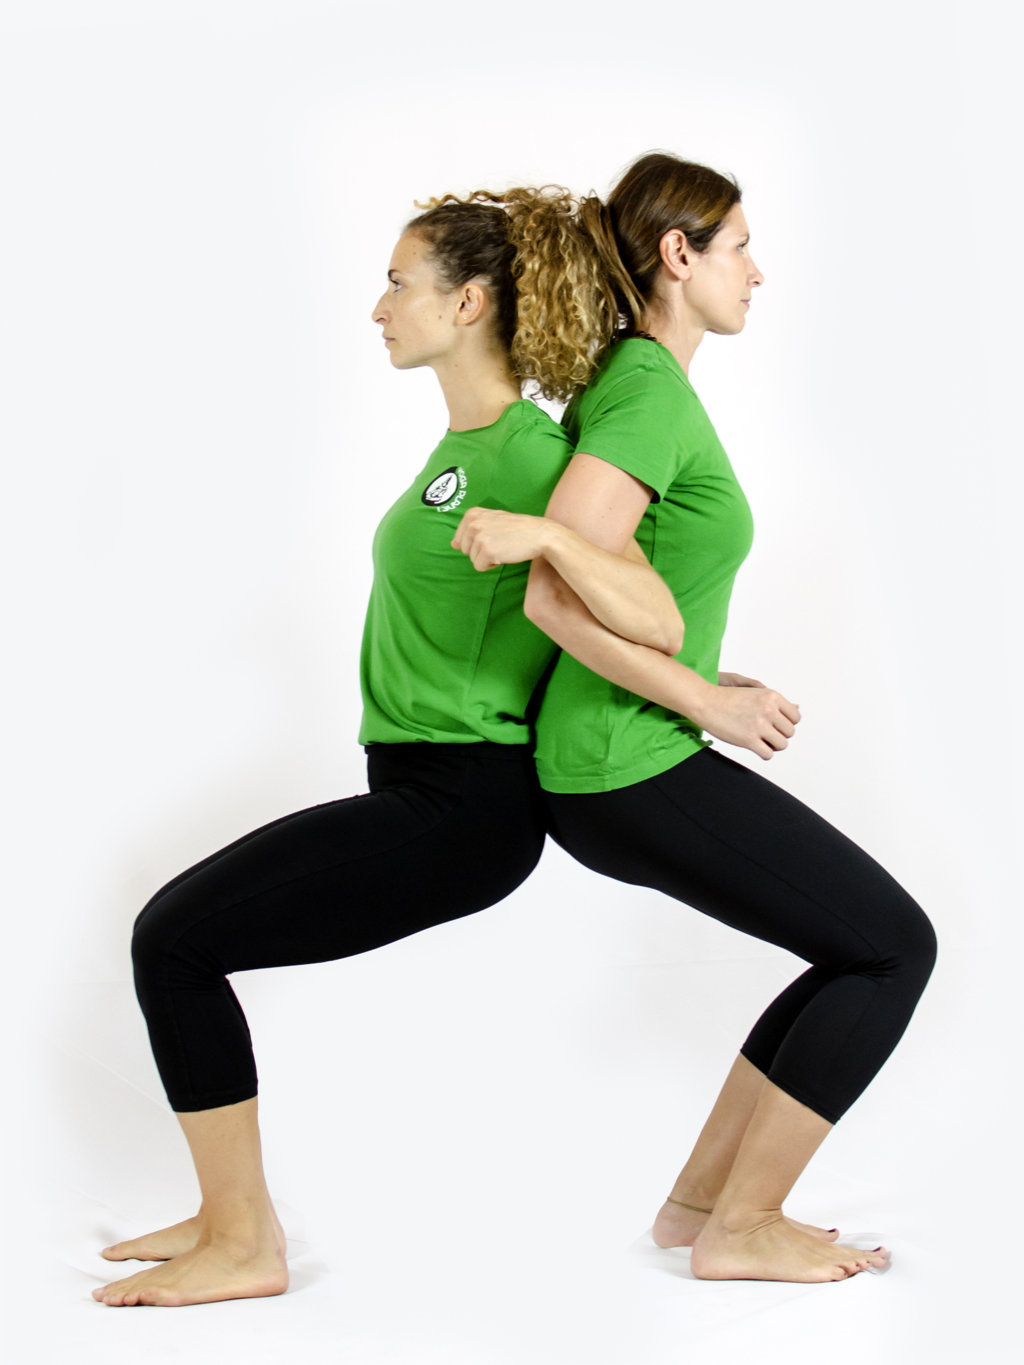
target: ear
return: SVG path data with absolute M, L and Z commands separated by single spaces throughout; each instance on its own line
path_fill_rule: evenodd
M 456 316 L 456 324 L 466 326 L 476 323 L 485 315 L 489 305 L 489 300 L 486 290 L 480 285 L 470 280 L 458 290 L 458 306 Z
M 679 229 L 671 229 L 662 236 L 659 245 L 659 254 L 663 265 L 673 278 L 686 281 L 691 277 L 692 267 L 690 261 L 691 252 L 685 234 Z

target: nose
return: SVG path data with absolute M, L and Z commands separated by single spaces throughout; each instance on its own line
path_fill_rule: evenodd
M 764 276 L 751 257 L 749 260 L 750 272 L 750 282 L 751 286 L 759 286 L 764 283 Z
M 371 318 L 374 323 L 382 324 L 386 319 L 387 310 L 386 305 L 387 294 L 385 292 L 378 300 L 372 309 Z

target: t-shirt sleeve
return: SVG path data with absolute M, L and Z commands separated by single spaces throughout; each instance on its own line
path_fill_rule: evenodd
M 567 465 L 571 452 L 570 440 L 560 426 L 542 412 L 522 409 L 515 424 L 507 434 L 498 453 L 491 465 L 486 485 L 482 487 L 473 503 L 502 510 L 542 516 L 555 485 Z
M 677 478 L 688 458 L 689 450 L 687 435 L 690 424 L 687 418 L 689 391 L 677 377 L 664 372 L 638 369 L 624 375 L 615 382 L 606 386 L 593 407 L 582 413 L 576 451 L 597 457 L 617 466 L 649 486 L 659 499 Z

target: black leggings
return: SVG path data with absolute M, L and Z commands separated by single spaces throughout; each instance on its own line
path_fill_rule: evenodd
M 257 1094 L 257 1080 L 247 1024 L 226 976 L 233 971 L 325 961 L 356 954 L 488 907 L 513 891 L 537 865 L 545 837 L 532 759 L 522 748 L 485 743 L 462 745 L 415 743 L 372 746 L 368 751 L 370 794 L 328 803 L 284 817 L 248 835 L 179 876 L 156 894 L 137 918 L 132 945 L 137 994 L 148 1025 L 154 1055 L 172 1107 L 180 1113 L 241 1102 Z
M 836 1122 L 877 1073 L 903 1034 L 936 959 L 934 933 L 923 911 L 879 865 L 839 832 L 783 790 L 713 750 L 705 749 L 662 775 L 607 793 L 547 796 L 550 834 L 575 858 L 596 871 L 625 882 L 656 888 L 743 932 L 785 948 L 812 964 L 762 1014 L 740 1051 L 778 1087 L 831 1122 Z

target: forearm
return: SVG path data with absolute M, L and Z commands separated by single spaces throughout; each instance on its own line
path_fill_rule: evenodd
M 799 707 L 777 692 L 741 675 L 723 674 L 719 686 L 708 682 L 696 672 L 657 650 L 629 641 L 607 629 L 545 560 L 534 562 L 527 597 L 527 615 L 568 653 L 593 672 L 639 696 L 683 716 L 718 739 L 750 750 L 765 760 L 787 746 L 800 719 Z
M 601 620 L 546 559 L 533 561 L 526 601 L 526 614 L 562 648 L 590 670 L 644 698 L 664 706 L 702 725 L 711 695 L 717 690 L 699 675 L 659 649 L 629 639 Z
M 578 596 L 595 618 L 615 634 L 637 644 L 649 646 L 667 655 L 676 655 L 682 647 L 683 621 L 670 589 L 650 565 L 636 545 L 628 555 L 614 553 L 598 546 L 559 522 L 546 518 L 543 559 Z
M 595 618 L 617 634 L 674 656 L 682 647 L 683 623 L 670 590 L 647 562 L 631 535 L 634 528 L 619 529 L 600 546 L 556 517 L 513 513 L 475 506 L 464 515 L 452 541 L 453 547 L 468 555 L 478 571 L 487 572 L 499 564 L 531 562 L 547 566 L 547 583 L 558 579 L 583 600 Z

